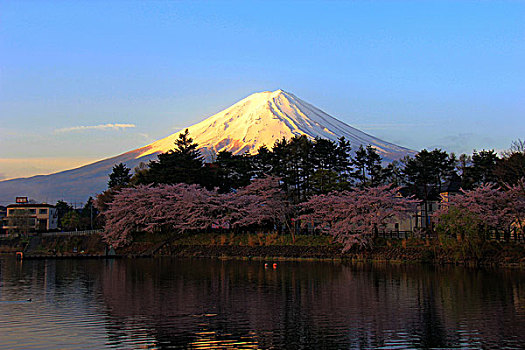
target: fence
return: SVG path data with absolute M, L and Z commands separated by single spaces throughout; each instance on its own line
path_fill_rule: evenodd
M 506 230 L 500 231 L 494 230 L 489 233 L 489 240 L 492 240 L 506 242 L 514 242 L 525 243 L 525 237 L 516 227 L 512 227 L 510 230 Z
M 515 228 L 505 231 L 491 231 L 486 239 L 493 241 L 508 242 L 525 243 L 525 236 L 516 229 Z M 426 233 L 423 231 L 418 232 L 408 231 L 377 231 L 377 237 L 387 239 L 391 239 L 430 238 L 436 237 L 434 233 Z M 55 232 L 46 232 L 41 234 L 42 237 L 73 236 L 85 236 L 102 233 L 104 230 L 85 230 L 83 231 Z
M 85 230 L 83 231 L 78 231 L 58 232 L 49 232 L 41 233 L 42 237 L 46 237 L 65 236 L 86 236 L 95 234 L 99 234 L 103 232 L 103 230 Z
M 503 231 L 490 231 L 485 239 L 492 241 L 506 242 L 525 243 L 525 237 L 520 231 L 515 228 Z M 423 239 L 428 238 L 435 238 L 436 234 L 431 232 L 427 233 L 424 231 L 417 232 L 409 231 L 380 231 L 377 233 L 377 237 L 387 239 L 398 239 L 421 238 Z
M 411 231 L 380 231 L 378 232 L 377 233 L 377 237 L 387 239 L 401 239 L 418 238 L 422 238 L 422 234 L 421 233 L 417 234 Z

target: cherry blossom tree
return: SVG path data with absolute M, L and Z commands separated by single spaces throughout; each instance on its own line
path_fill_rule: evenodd
M 291 217 L 294 211 L 294 207 L 288 199 L 285 192 L 280 188 L 280 178 L 271 176 L 255 179 L 247 186 L 238 190 L 238 192 L 227 195 L 225 202 L 228 213 L 225 218 L 231 223 L 232 227 L 244 227 L 253 225 L 266 226 L 270 225 L 275 226 L 285 224 L 291 232 L 293 241 L 295 241 L 294 231 L 290 225 Z
M 113 200 L 107 205 L 107 209 L 103 214 L 105 218 L 105 229 L 103 235 L 106 242 L 116 247 L 120 247 L 130 242 L 134 233 L 139 232 L 178 232 L 183 233 L 189 230 L 200 230 L 208 228 L 223 209 L 222 197 L 215 192 L 207 190 L 197 185 L 177 184 L 173 185 L 142 185 L 132 188 L 123 188 L 113 196 Z
M 525 179 L 520 179 L 516 184 L 512 185 L 506 185 L 506 192 L 508 203 L 509 210 L 513 218 L 513 222 L 512 225 L 519 229 L 522 235 L 525 235 Z
M 415 200 L 398 196 L 398 189 L 385 185 L 372 188 L 355 189 L 351 191 L 333 192 L 329 194 L 313 196 L 310 200 L 302 204 L 302 208 L 305 213 L 298 218 L 304 223 L 312 222 L 322 231 L 334 236 L 337 241 L 343 244 L 343 253 L 356 245 L 361 247 L 370 246 L 377 231 L 385 227 L 388 223 L 397 221 L 408 216 L 415 204 Z
M 440 229 L 450 234 L 460 235 L 462 239 L 472 239 L 473 235 L 477 235 L 481 239 L 485 239 L 490 229 L 508 229 L 514 219 L 509 202 L 509 192 L 506 192 L 495 186 L 490 184 L 484 184 L 472 190 L 464 191 L 460 194 L 450 197 L 449 202 L 442 204 L 441 208 L 435 215 L 440 226 Z M 472 230 L 473 220 L 477 227 L 477 230 Z
M 523 213 L 523 206 L 520 210 L 518 202 L 514 202 L 518 193 L 513 192 L 518 189 L 514 187 L 506 191 L 490 184 L 484 184 L 472 190 L 464 191 L 460 194 L 450 197 L 449 201 L 443 204 L 436 214 L 437 224 L 436 228 L 438 233 L 443 233 L 447 236 L 455 236 L 460 243 L 460 247 L 464 258 L 473 259 L 471 258 L 482 259 L 486 252 L 488 234 L 491 230 L 495 230 L 497 235 L 500 230 L 508 233 L 511 225 L 515 220 L 517 213 Z

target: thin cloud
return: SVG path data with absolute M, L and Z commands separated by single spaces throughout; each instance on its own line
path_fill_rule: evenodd
M 134 128 L 137 126 L 134 124 L 117 124 L 110 123 L 106 124 L 103 124 L 91 126 L 76 126 L 57 129 L 55 129 L 54 133 L 62 133 L 79 131 L 92 130 L 119 130 L 129 128 Z

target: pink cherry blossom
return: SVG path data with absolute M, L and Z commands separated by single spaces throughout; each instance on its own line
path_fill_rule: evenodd
M 387 223 L 397 221 L 408 215 L 415 204 L 415 200 L 402 197 L 398 195 L 398 188 L 392 188 L 388 186 L 380 186 L 371 188 L 355 189 L 351 191 L 333 192 L 329 194 L 313 196 L 310 200 L 301 205 L 305 213 L 300 218 L 303 224 L 312 223 L 323 232 L 333 235 L 337 241 L 343 244 L 343 252 L 357 245 L 362 247 L 372 245 L 375 230 L 383 230 Z
M 223 209 L 222 198 L 216 192 L 207 190 L 197 185 L 177 184 L 175 185 L 142 185 L 132 188 L 124 188 L 114 195 L 113 201 L 109 205 L 108 210 L 104 212 L 106 226 L 103 234 L 106 241 L 116 247 L 120 247 L 130 242 L 133 233 L 140 232 L 148 232 L 152 233 L 166 231 L 184 232 L 190 230 L 202 230 L 208 228 L 216 218 L 220 216 Z

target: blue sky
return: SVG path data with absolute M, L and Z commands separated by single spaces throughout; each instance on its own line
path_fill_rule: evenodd
M 506 149 L 512 141 L 525 136 L 525 2 L 454 1 L 362 2 L 209 2 L 7 1 L 0 1 L 0 178 L 47 173 L 118 154 L 144 145 L 204 119 L 254 92 L 279 89 L 289 91 L 347 123 L 373 135 L 416 150 L 438 147 L 458 153 L 470 152 L 474 149 Z

